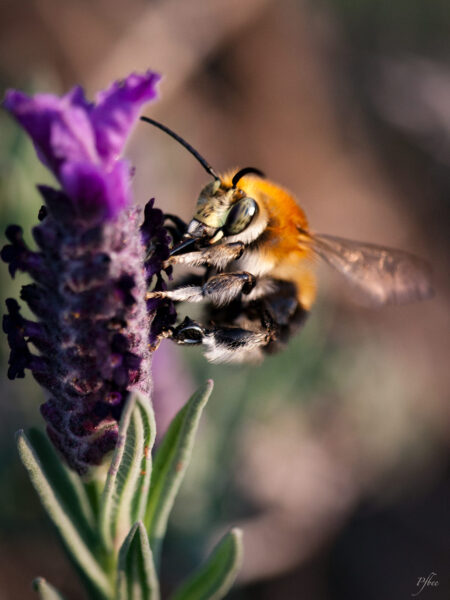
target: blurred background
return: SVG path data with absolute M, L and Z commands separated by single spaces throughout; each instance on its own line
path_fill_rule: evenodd
M 303 331 L 282 355 L 268 358 L 262 367 L 212 366 L 194 348 L 181 351 L 170 344 L 162 345 L 154 357 L 155 403 L 161 431 L 194 388 L 210 376 L 217 382 L 202 425 L 193 459 L 174 512 L 165 548 L 163 583 L 167 593 L 203 559 L 208 548 L 230 526 L 239 525 L 244 529 L 245 560 L 232 600 L 400 600 L 418 593 L 417 580 L 434 572 L 440 586 L 424 589 L 420 596 L 436 600 L 450 597 L 450 463 L 449 344 L 450 46 L 450 5 L 447 0 L 284 0 L 145 0 L 0 0 L 0 87 L 62 93 L 78 82 L 91 94 L 133 70 L 155 69 L 163 74 L 159 100 L 144 112 L 172 127 L 197 148 L 218 171 L 237 166 L 255 165 L 295 194 L 316 231 L 402 248 L 424 257 L 433 265 L 436 297 L 427 303 L 373 311 L 358 306 L 339 278 L 324 268 L 320 273 L 319 300 Z M 16 429 L 42 424 L 38 410 L 44 394 L 30 377 L 10 383 L 5 376 L 9 348 L 1 339 L 0 466 L 0 597 L 15 600 L 33 597 L 29 582 L 37 575 L 45 576 L 72 599 L 84 596 L 18 460 L 13 443 Z M 136 166 L 135 193 L 140 204 L 155 195 L 158 207 L 189 219 L 206 174 L 187 152 L 158 130 L 140 124 L 126 152 Z M 27 139 L 3 112 L 0 116 L 0 226 L 18 222 L 27 230 L 35 223 L 40 202 L 34 185 L 49 180 Z M 11 282 L 4 264 L 0 270 L 1 305 L 26 282 L 24 275 Z

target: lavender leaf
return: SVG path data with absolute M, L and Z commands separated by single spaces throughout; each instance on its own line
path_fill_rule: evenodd
M 213 382 L 210 380 L 196 392 L 174 418 L 155 455 L 148 502 L 144 523 L 149 533 L 150 542 L 156 563 L 158 563 L 162 541 L 166 531 L 168 518 L 191 457 L 195 437 L 202 412 L 207 402 L 213 387 Z
M 71 521 L 65 509 L 47 477 L 35 450 L 22 430 L 17 433 L 17 444 L 20 457 L 29 475 L 31 481 L 40 498 L 41 502 L 53 523 L 57 529 L 72 560 L 81 570 L 86 578 L 95 589 L 99 598 L 107 599 L 111 597 L 111 585 L 105 573 L 81 537 L 77 524 Z
M 159 589 L 159 585 L 147 534 L 143 523 L 140 521 L 133 525 L 120 550 L 117 571 L 117 600 L 159 600 L 160 596 Z
M 107 478 L 101 500 L 100 521 L 100 529 L 105 546 L 109 550 L 119 547 L 133 523 L 142 518 L 145 509 L 150 481 L 152 465 L 151 452 L 155 436 L 155 427 L 153 411 L 149 398 L 143 394 L 135 392 L 129 396 L 121 417 L 118 440 L 108 472 Z
M 41 600 L 64 600 L 62 595 L 57 591 L 55 587 L 49 584 L 44 578 L 40 577 L 33 580 L 33 589 L 38 592 L 39 596 Z
M 78 530 L 84 534 L 83 536 L 88 545 L 92 543 L 95 538 L 95 529 L 96 525 L 95 518 L 91 504 L 81 479 L 78 475 L 69 469 L 59 457 L 46 435 L 41 431 L 33 427 L 28 433 L 29 439 L 40 462 L 44 467 L 46 476 L 51 483 L 52 487 L 58 495 L 67 513 L 73 522 L 77 523 Z
M 219 543 L 203 566 L 186 581 L 175 593 L 170 600 L 219 600 L 227 594 L 233 584 L 242 562 L 243 551 L 241 530 L 237 529 L 233 529 Z

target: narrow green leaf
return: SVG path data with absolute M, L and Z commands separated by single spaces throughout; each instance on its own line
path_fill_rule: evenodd
M 177 493 L 190 460 L 195 436 L 203 408 L 206 404 L 213 387 L 213 383 L 210 379 L 205 385 L 196 392 L 174 418 L 155 455 L 148 503 L 144 522 L 149 532 L 150 542 L 156 563 L 158 563 L 162 541 L 165 534 L 169 515 Z
M 159 600 L 160 596 L 159 589 L 159 585 L 155 569 L 146 529 L 141 521 L 134 524 L 126 538 L 120 550 L 117 572 L 117 588 L 118 600 Z
M 94 476 L 87 479 L 83 483 L 83 487 L 91 509 L 94 515 L 96 526 L 96 535 L 98 536 L 97 528 L 98 526 L 100 510 L 100 502 L 105 483 L 105 479 L 102 475 L 102 470 L 104 467 L 90 473 Z M 106 463 L 106 469 L 108 466 Z
M 29 440 L 43 468 L 51 486 L 57 494 L 67 513 L 75 524 L 88 545 L 93 543 L 95 539 L 95 519 L 89 499 L 80 477 L 68 468 L 64 464 L 57 454 L 47 436 L 40 430 L 33 428 L 28 433 Z
M 151 474 L 151 449 L 154 443 L 155 429 L 153 410 L 149 398 L 136 392 L 130 395 L 122 415 L 119 431 L 119 437 L 109 470 L 100 504 L 100 528 L 105 546 L 108 550 L 117 549 L 135 521 L 143 518 L 146 505 Z
M 109 598 L 111 593 L 111 586 L 106 575 L 79 534 L 77 524 L 71 521 L 60 499 L 46 475 L 37 454 L 23 432 L 19 431 L 17 435 L 17 444 L 21 459 L 30 477 L 32 483 L 39 496 L 42 503 L 52 521 L 56 527 L 72 559 L 97 592 L 100 598 Z
M 50 584 L 42 577 L 37 577 L 33 582 L 33 589 L 38 592 L 39 596 L 41 600 L 64 600 L 62 595 Z
M 131 519 L 133 523 L 144 519 L 148 499 L 152 470 L 152 449 L 155 441 L 156 431 L 156 424 L 152 405 L 150 400 L 147 398 L 145 404 L 139 400 L 136 408 L 139 412 L 144 431 L 144 441 L 141 461 L 140 476 L 137 482 L 136 491 L 132 508 L 132 514 Z
M 242 532 L 238 529 L 233 529 L 220 542 L 204 565 L 195 573 L 176 591 L 171 600 L 219 600 L 227 594 L 233 584 L 241 565 L 243 553 L 242 538 Z

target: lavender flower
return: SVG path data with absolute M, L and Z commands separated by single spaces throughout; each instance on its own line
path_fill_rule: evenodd
M 153 207 L 153 200 L 147 204 L 143 221 L 139 209 L 132 205 L 129 164 L 119 157 L 142 104 L 155 98 L 158 75 L 149 71 L 143 75 L 133 74 L 97 95 L 96 103 L 88 103 L 80 86 L 61 98 L 47 93 L 29 97 L 18 91 L 7 92 L 4 105 L 32 138 L 39 157 L 60 182 L 61 189 L 38 185 L 45 204 L 39 212 L 40 223 L 32 230 L 38 250 L 33 252 L 24 242 L 21 228 L 15 225 L 8 227 L 6 234 L 10 244 L 3 248 L 1 255 L 13 277 L 17 270 L 28 272 L 35 282 L 22 287 L 21 296 L 37 317 L 37 322 L 24 319 L 17 300 L 7 299 L 8 313 L 2 322 L 11 348 L 8 377 L 24 377 L 24 369 L 29 369 L 37 381 L 51 393 L 41 408 L 49 436 L 71 467 L 82 474 L 115 446 L 118 433 L 118 422 L 128 392 L 135 389 L 149 395 L 151 354 L 162 328 L 175 319 L 172 304 L 145 300 L 146 289 L 155 278 L 157 290 L 165 286 L 161 273 L 162 263 L 167 257 L 169 237 L 163 226 L 163 214 Z

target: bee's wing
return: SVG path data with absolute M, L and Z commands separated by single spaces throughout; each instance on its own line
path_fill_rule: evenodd
M 306 241 L 313 251 L 348 279 L 364 295 L 364 300 L 375 306 L 381 306 L 387 304 L 400 304 L 429 298 L 434 294 L 430 281 L 430 270 L 428 264 L 423 260 L 405 252 L 380 246 L 352 241 L 328 235 L 309 234 L 302 240 Z

